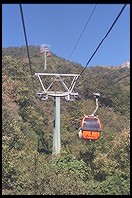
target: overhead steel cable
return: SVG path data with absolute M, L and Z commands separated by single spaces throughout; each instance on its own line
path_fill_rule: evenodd
M 107 89 L 109 87 L 115 84 L 125 78 L 131 75 L 129 74 L 131 73 L 127 74 L 126 76 L 122 77 L 116 81 L 114 81 L 114 82 L 109 84 L 108 86 L 103 88 L 103 91 Z M 100 85 L 95 89 L 98 90 L 101 86 Z M 112 80 L 114 80 L 119 76 L 117 76 Z M 121 68 L 121 70 L 119 71 L 121 71 L 125 68 Z M 111 72 L 112 75 L 115 71 L 114 72 L 111 70 L 112 74 Z M 105 71 L 104 75 L 106 73 Z M 110 73 L 109 71 L 108 75 Z M 96 91 L 95 90 L 95 92 L 96 92 Z
M 99 44 L 94 52 L 88 61 L 86 65 L 82 71 L 79 76 L 81 76 L 84 71 L 92 59 L 93 57 L 96 53 L 100 47 L 101 45 L 107 37 L 110 32 L 119 18 L 125 8 L 127 4 L 124 4 L 123 8 L 121 10 L 115 20 L 106 34 Z
M 104 37 L 101 41 L 92 55 L 88 61 L 86 65 L 83 69 L 81 73 L 80 73 L 78 77 L 73 83 L 75 83 L 75 81 L 77 81 L 85 70 L 92 59 L 102 44 L 112 29 L 117 21 L 121 15 L 127 4 L 124 4 L 124 5 L 116 18 L 113 23 Z
M 31 64 L 30 56 L 29 51 L 27 38 L 25 25 L 23 12 L 22 7 L 22 5 L 20 4 L 19 3 L 21 16 L 23 28 L 25 39 L 27 51 L 29 62 L 30 69 L 31 75 L 31 79 L 33 84 L 33 88 L 34 94 L 35 96 L 35 90 L 34 81 L 32 69 Z
M 131 75 L 129 74 L 125 75 L 127 76 L 122 77 L 116 81 L 112 83 L 111 83 L 107 86 L 103 88 L 102 86 L 103 90 L 103 91 L 107 89 L 109 87 L 113 85 L 126 78 Z M 90 96 L 93 97 L 93 94 Z M 97 92 L 96 90 L 95 92 Z
M 106 87 L 102 90 L 104 91 L 105 90 L 109 87 L 113 85 L 127 77 L 131 75 L 129 74 L 125 76 L 110 84 Z
M 93 14 L 97 6 L 97 4 L 96 4 L 93 9 L 84 27 L 78 39 L 76 44 L 73 49 L 70 56 L 69 55 L 69 59 L 66 61 L 68 66 L 69 63 L 68 61 L 70 61 L 70 59 L 72 56 L 81 38 L 82 37 L 85 30 L 88 25 Z M 72 70 L 70 73 L 74 73 L 75 72 L 75 68 L 73 69 Z
M 88 21 L 87 21 L 85 26 L 84 27 L 82 32 L 79 37 L 79 39 L 78 39 L 76 44 L 72 51 L 70 56 L 69 57 L 68 61 L 69 61 L 73 54 L 82 36 L 88 24 L 89 23 L 92 16 L 96 8 L 97 4 L 94 6 L 94 7 L 92 12 L 88 19 Z

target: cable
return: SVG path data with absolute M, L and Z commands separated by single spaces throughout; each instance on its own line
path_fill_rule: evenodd
M 32 82 L 33 84 L 34 96 L 35 94 L 35 89 L 33 75 L 31 64 L 31 62 L 29 52 L 28 43 L 27 39 L 26 30 L 25 26 L 23 13 L 22 6 L 23 5 L 19 4 L 20 8 L 21 16 L 23 27 L 25 39 L 27 51 L 29 62 L 30 69 Z
M 81 73 L 79 75 L 77 79 L 76 80 L 75 79 L 73 83 L 78 80 L 87 67 L 90 62 L 98 50 L 101 45 L 108 35 L 112 29 L 119 18 L 125 8 L 127 4 L 124 4 L 123 8 L 121 10 L 116 18 L 108 31 L 104 37 L 101 41 L 92 55 L 88 61 L 86 65 L 83 69 Z
M 129 74 L 127 75 L 123 77 L 122 77 L 116 81 L 108 85 L 107 87 L 103 88 L 103 91 L 107 89 L 109 87 L 117 83 L 127 77 L 131 75 Z M 91 98 L 93 95 L 92 93 Z
M 94 6 L 94 8 L 85 26 L 84 27 L 82 32 L 81 35 L 80 35 L 78 40 L 75 46 L 72 51 L 70 56 L 69 57 L 68 61 L 69 61 L 75 50 L 84 32 L 93 14 L 96 8 L 97 4 Z
M 107 89 L 109 87 L 115 84 L 125 78 L 131 75 L 129 74 L 125 76 L 112 83 L 107 86 L 108 87 L 103 88 L 103 91 Z
M 108 74 L 106 75 L 110 75 L 114 73 L 116 72 L 113 70 L 109 70 L 111 71 L 107 72 L 107 69 L 104 74 L 104 76 L 106 72 Z M 120 72 L 125 69 L 123 68 L 122 68 L 118 71 Z M 97 86 L 99 87 L 95 88 L 98 90 L 100 87 L 100 85 Z M 113 80 L 117 78 L 119 76 L 117 75 Z M 107 87 L 111 86 L 112 84 L 113 86 L 113 83 L 108 86 Z M 119 79 L 119 81 L 121 80 L 123 79 Z M 128 76 L 130 75 L 129 73 Z M 123 78 L 125 78 L 124 76 Z M 126 75 L 126 77 L 127 77 L 127 76 Z M 118 82 L 118 81 L 117 80 L 117 82 Z M 114 83 L 115 83 L 115 82 L 114 81 Z
M 120 16 L 125 8 L 127 4 L 125 4 L 118 15 L 115 20 L 106 34 L 102 40 L 99 44 L 94 52 L 88 61 L 85 67 L 80 74 L 80 77 L 84 71 L 92 59 L 93 57 L 96 53 L 99 48 L 110 32 L 114 26 Z
M 103 89 L 103 92 L 105 90 L 109 87 L 113 85 L 127 77 L 130 76 L 130 73 L 126 75 L 127 76 L 122 77 L 116 81 L 115 80 L 112 84 L 111 82 L 107 87 L 102 87 Z M 101 88 L 101 86 L 99 86 L 95 89 L 98 90 L 100 88 Z M 111 80 L 113 80 L 117 78 L 119 76 L 117 76 L 113 79 Z M 121 68 L 121 70 L 119 71 L 121 71 L 125 68 Z M 111 74 L 115 73 L 112 71 L 109 72 L 113 72 Z M 106 69 L 106 72 L 104 74 L 108 71 Z M 95 92 L 97 92 L 96 90 Z M 108 74 L 109 74 L 109 73 L 108 72 Z

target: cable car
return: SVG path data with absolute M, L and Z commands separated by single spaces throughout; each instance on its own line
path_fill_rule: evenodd
M 51 57 L 51 52 L 48 52 L 47 55 L 47 57 Z
M 98 117 L 96 116 L 95 115 L 96 112 L 98 108 L 98 99 L 100 95 L 99 93 L 94 93 L 94 97 L 96 98 L 96 108 L 94 112 L 90 115 L 84 115 L 83 119 L 82 119 L 80 128 L 79 129 L 79 137 L 85 140 L 95 140 L 99 139 L 101 132 L 101 123 Z
M 95 140 L 99 139 L 101 132 L 101 123 L 98 117 L 97 117 L 93 115 L 87 115 L 89 116 L 84 116 L 81 122 L 81 126 L 79 130 L 79 137 L 85 140 Z

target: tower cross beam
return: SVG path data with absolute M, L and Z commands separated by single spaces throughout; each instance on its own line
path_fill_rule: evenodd
M 35 77 L 36 75 L 39 79 L 43 91 L 41 93 L 43 95 L 57 96 L 57 93 L 60 97 L 62 96 L 63 97 L 67 95 L 71 96 L 69 95 L 71 95 L 75 96 L 73 95 L 78 95 L 78 93 L 73 92 L 74 87 L 76 83 L 76 79 L 77 79 L 79 75 L 77 74 L 65 74 L 49 73 L 35 73 Z M 64 88 L 66 90 L 64 91 L 49 91 L 49 90 L 56 80 L 60 82 Z M 53 80 L 49 86 L 47 87 L 49 88 L 45 88 L 44 84 L 43 83 L 41 78 L 43 77 L 41 76 L 54 76 L 51 79 Z M 63 78 L 61 77 L 73 77 L 73 79 L 69 88 L 68 87 L 65 83 Z M 38 93 L 40 94 L 40 92 Z

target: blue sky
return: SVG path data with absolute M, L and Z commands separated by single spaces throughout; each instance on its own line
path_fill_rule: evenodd
M 89 59 L 101 41 L 108 31 L 117 16 L 122 8 L 124 4 L 56 4 L 22 4 L 23 11 L 27 37 L 29 45 L 41 46 L 39 45 L 43 44 L 51 45 L 51 51 L 58 56 L 76 63 L 79 63 L 85 67 Z M 104 41 L 99 49 L 95 55 L 90 62 L 88 66 L 95 66 L 99 65 L 110 66 L 117 66 L 127 61 L 130 61 L 130 4 L 128 4 L 119 18 L 112 30 Z M 2 4 L 2 47 L 19 46 L 25 46 L 25 41 L 21 17 L 19 4 Z M 90 19 L 90 15 L 95 7 L 93 14 Z M 85 31 L 84 29 L 85 25 L 86 26 Z M 89 18 L 87 26 L 86 25 Z M 81 33 L 84 30 L 83 34 Z M 81 37 L 79 41 L 80 35 Z M 73 53 L 74 47 L 75 49 Z

